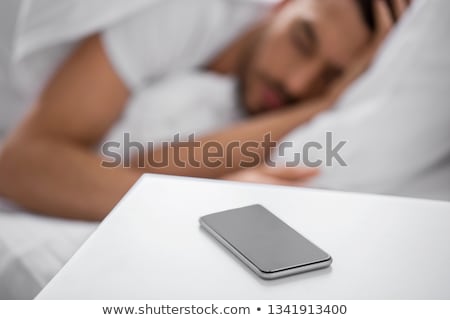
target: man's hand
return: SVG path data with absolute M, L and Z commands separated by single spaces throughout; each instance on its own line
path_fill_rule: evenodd
M 326 98 L 332 106 L 347 88 L 365 72 L 370 66 L 384 41 L 398 20 L 401 18 L 408 8 L 411 1 L 409 0 L 393 0 L 393 13 L 385 0 L 374 0 L 374 9 L 376 21 L 376 30 L 370 43 L 365 49 L 346 71 L 342 77 L 331 87 L 326 97 Z
M 222 178 L 225 180 L 243 182 L 289 186 L 302 186 L 310 179 L 318 175 L 319 170 L 314 168 L 306 168 L 298 167 L 294 168 L 261 166 L 256 168 L 242 170 L 232 174 L 227 175 Z

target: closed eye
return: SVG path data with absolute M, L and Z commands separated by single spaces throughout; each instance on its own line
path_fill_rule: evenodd
M 318 43 L 317 37 L 314 29 L 312 25 L 307 21 L 300 20 L 294 23 L 291 29 L 291 37 L 294 44 L 302 54 L 308 57 L 312 56 L 316 53 L 317 49 Z

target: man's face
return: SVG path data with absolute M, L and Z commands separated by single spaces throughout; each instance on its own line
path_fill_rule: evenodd
M 242 100 L 250 113 L 256 113 L 278 109 L 304 99 L 312 98 L 321 94 L 344 70 L 370 39 L 370 33 L 361 16 L 355 0 L 285 0 L 278 5 L 264 23 L 261 33 L 258 38 L 249 49 L 243 63 L 240 76 Z

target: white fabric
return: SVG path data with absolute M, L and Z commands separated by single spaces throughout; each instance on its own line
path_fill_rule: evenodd
M 97 32 L 116 22 L 161 0 L 93 0 L 89 1 L 67 0 L 63 1 L 49 0 L 1 0 L 0 5 L 0 93 L 1 100 L 0 111 L 0 139 L 15 127 L 26 112 L 49 77 L 66 57 L 80 39 L 89 34 Z
M 216 131 L 244 118 L 245 114 L 237 101 L 234 78 L 198 71 L 190 71 L 169 76 L 156 83 L 135 93 L 134 97 L 129 102 L 121 119 L 110 132 L 104 141 L 123 142 L 125 132 L 130 133 L 131 139 L 146 144 L 152 141 L 156 146 L 163 141 L 173 141 L 174 135 L 179 134 L 182 139 L 187 139 L 189 135 L 194 134 L 198 137 L 205 134 Z
M 171 73 L 202 66 L 206 64 L 244 31 L 267 12 L 267 7 L 263 2 L 231 0 L 172 0 L 162 2 L 109 28 L 103 33 L 103 42 L 110 58 L 124 81 L 131 89 L 138 88 L 147 82 Z
M 333 132 L 335 145 L 340 141 L 349 141 L 340 154 L 349 167 L 338 166 L 336 162 L 332 167 L 323 167 L 321 175 L 308 185 L 314 187 L 361 192 L 390 194 L 446 200 L 450 201 L 450 45 L 448 34 L 450 28 L 450 2 L 446 0 L 416 0 L 412 9 L 391 36 L 371 71 L 352 87 L 341 100 L 335 109 L 320 116 L 309 124 L 298 129 L 286 138 L 286 142 L 295 141 L 295 145 L 280 162 L 293 159 L 293 150 L 300 151 L 303 144 L 310 141 L 318 142 L 325 146 L 326 132 Z M 326 160 L 324 150 L 311 153 L 311 160 Z
M 0 2 L 0 11 L 5 13 L 4 19 L 0 19 L 0 35 L 1 39 L 0 64 L 0 94 L 2 101 L 0 108 L 0 139 L 14 128 L 32 104 L 48 79 L 81 39 L 87 35 L 97 32 L 105 32 L 105 41 L 113 61 L 125 82 L 131 86 L 144 78 L 153 78 L 172 71 L 202 65 L 263 12 L 270 4 L 278 0 L 133 0 L 129 1 L 115 0 L 98 0 L 88 1 L 68 0 L 64 1 L 50 0 L 5 0 Z
M 90 33 L 94 30 L 99 30 L 130 15 L 153 5 L 160 0 L 92 0 L 88 1 L 70 0 L 59 1 L 51 0 L 21 0 L 22 4 L 20 10 L 16 33 L 16 41 L 14 51 L 14 60 L 18 61 L 26 56 L 43 48 L 62 43 L 72 39 L 79 39 L 79 37 Z
M 47 218 L 29 213 L 23 212 L 9 206 L 0 199 L 0 299 L 32 299 L 64 265 L 87 238 L 95 229 L 98 224 Z

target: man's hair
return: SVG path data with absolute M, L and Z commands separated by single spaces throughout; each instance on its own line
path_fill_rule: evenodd
M 371 31 L 375 31 L 376 27 L 376 21 L 374 9 L 375 1 L 378 1 L 376 0 L 355 0 L 360 10 L 363 17 L 364 21 L 368 27 Z M 394 10 L 393 1 L 391 0 L 383 0 L 386 1 L 390 8 L 391 13 L 394 18 Z

